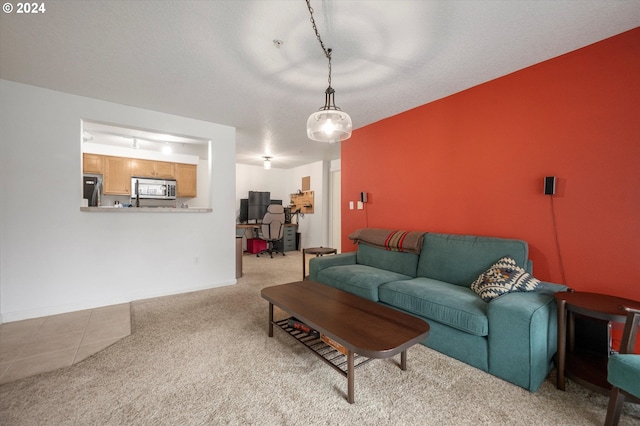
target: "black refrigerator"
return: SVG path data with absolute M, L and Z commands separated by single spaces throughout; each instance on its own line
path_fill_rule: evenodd
M 90 176 L 83 176 L 83 198 L 88 199 L 88 206 L 93 207 L 98 206 L 98 201 L 100 189 L 100 185 L 98 177 Z

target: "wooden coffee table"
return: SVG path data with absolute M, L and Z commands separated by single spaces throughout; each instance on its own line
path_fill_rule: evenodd
M 430 328 L 428 323 L 418 318 L 338 289 L 312 281 L 302 281 L 264 288 L 260 295 L 269 302 L 269 336 L 272 337 L 274 324 L 285 331 L 338 371 L 347 377 L 348 385 L 347 399 L 349 403 L 354 403 L 354 372 L 357 357 L 359 366 L 373 358 L 379 359 L 391 357 L 401 353 L 401 369 L 406 371 L 407 349 L 429 337 Z M 274 305 L 343 346 L 346 350 L 346 356 L 334 350 L 320 339 L 287 327 L 287 319 L 278 321 L 274 320 Z

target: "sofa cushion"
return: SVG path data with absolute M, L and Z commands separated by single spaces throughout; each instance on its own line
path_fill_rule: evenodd
M 411 279 L 412 277 L 394 272 L 365 265 L 356 264 L 350 265 L 334 266 L 320 270 L 317 275 L 317 281 L 351 293 L 376 302 L 379 301 L 378 290 L 379 285 L 392 281 Z
M 505 256 L 511 256 L 519 266 L 526 267 L 528 257 L 528 246 L 526 241 L 491 237 L 484 237 L 465 235 L 426 233 L 417 269 L 417 276 L 430 278 L 462 286 L 469 287 L 475 279 L 498 259 Z
M 509 257 L 503 257 L 484 272 L 472 283 L 471 289 L 479 295 L 485 302 L 489 302 L 502 295 L 513 292 L 535 291 L 540 285 L 540 281 L 533 277 L 522 268 L 516 265 L 515 260 Z
M 369 245 L 365 243 L 359 243 L 358 246 L 356 263 L 382 269 L 415 278 L 416 274 L 419 255 L 416 254 L 403 252 L 391 251 Z
M 640 398 L 640 380 L 638 380 L 637 373 L 640 369 L 640 355 L 636 354 L 615 354 L 609 357 L 608 366 L 608 380 L 612 385 L 625 390 L 635 396 Z
M 488 336 L 488 319 L 486 314 L 487 304 L 476 294 L 468 288 L 428 278 L 419 277 L 411 280 L 397 281 L 384 284 L 379 287 L 379 297 L 381 302 L 425 318 L 430 319 L 477 336 Z

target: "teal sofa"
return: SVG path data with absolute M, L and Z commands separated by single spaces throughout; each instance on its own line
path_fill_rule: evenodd
M 310 280 L 326 284 L 422 318 L 431 325 L 430 337 L 422 344 L 535 393 L 550 371 L 557 344 L 557 311 L 552 293 L 567 290 L 566 286 L 542 282 L 536 291 L 508 293 L 486 302 L 470 288 L 475 279 L 503 256 L 510 256 L 530 274 L 533 266 L 528 257 L 528 243 L 520 240 L 464 235 L 425 233 L 422 247 L 418 254 L 389 250 L 359 242 L 357 251 L 315 258 L 310 261 Z

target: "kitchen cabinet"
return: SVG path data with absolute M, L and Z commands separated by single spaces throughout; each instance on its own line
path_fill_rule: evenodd
M 177 198 L 195 198 L 197 194 L 197 165 L 121 157 L 108 156 L 95 154 L 83 153 L 83 173 L 103 174 L 103 193 L 110 195 L 131 195 L 131 177 L 141 177 L 165 179 L 175 179 L 177 183 Z
M 83 156 L 83 173 L 88 174 L 86 173 L 95 174 L 103 174 L 103 156 L 94 154 L 90 154 L 84 153 Z
M 176 175 L 175 170 L 175 163 L 138 159 L 131 159 L 131 175 L 138 177 L 164 178 L 169 179 L 175 179 Z
M 156 161 L 154 164 L 155 177 L 164 178 L 175 179 L 176 175 L 175 170 L 175 163 L 164 162 L 160 162 Z
M 103 156 L 103 190 L 104 194 L 115 195 L 131 195 L 131 159 L 122 157 Z
M 175 166 L 177 186 L 176 194 L 178 198 L 193 198 L 197 196 L 197 165 L 176 163 Z

